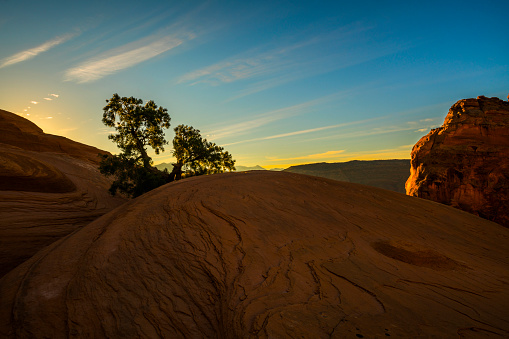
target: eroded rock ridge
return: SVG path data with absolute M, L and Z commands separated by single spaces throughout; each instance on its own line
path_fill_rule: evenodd
M 98 172 L 99 153 L 105 154 L 107 152 L 62 137 L 46 134 L 33 123 L 15 114 L 0 110 L 0 277 L 30 257 L 43 247 L 87 224 L 98 217 L 125 202 L 122 197 L 112 197 L 108 191 L 110 181 Z
M 411 174 L 406 183 L 407 194 L 435 201 L 461 209 L 509 227 L 509 102 L 498 99 L 481 96 L 476 99 L 468 99 L 460 100 L 451 107 L 442 126 L 432 130 L 417 142 L 411 153 Z

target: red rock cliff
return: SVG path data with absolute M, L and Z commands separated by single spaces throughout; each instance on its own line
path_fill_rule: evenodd
M 417 142 L 411 153 L 411 174 L 406 183 L 406 194 L 443 203 L 469 212 L 509 227 L 509 103 L 496 98 L 488 98 L 481 96 L 476 99 L 466 99 L 458 101 L 449 110 L 442 127 L 432 130 Z

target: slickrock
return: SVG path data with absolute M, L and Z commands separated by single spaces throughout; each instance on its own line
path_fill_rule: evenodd
M 97 160 L 98 152 L 106 153 L 95 148 L 77 143 L 68 139 L 44 134 L 37 126 L 25 119 L 9 112 L 0 111 L 0 277 L 30 257 L 43 247 L 87 224 L 93 220 L 125 202 L 124 198 L 111 196 L 108 191 L 111 182 L 99 173 Z M 52 143 L 55 139 L 59 143 Z
M 76 158 L 89 161 L 98 164 L 100 160 L 99 154 L 107 154 L 109 153 L 94 147 L 77 142 L 61 136 L 53 135 L 44 133 L 39 127 L 30 121 L 13 113 L 0 109 L 0 144 L 4 144 L 9 145 L 27 150 L 41 152 L 51 152 L 64 153 Z
M 406 183 L 406 194 L 436 201 L 461 209 L 509 227 L 509 103 L 496 98 L 487 98 L 482 96 L 475 99 L 463 99 L 453 105 L 446 116 L 443 126 L 432 130 L 417 142 L 411 153 L 411 174 Z
M 127 203 L 41 251 L 0 280 L 0 337 L 54 338 L 75 336 L 101 338 L 269 338 L 381 338 L 509 336 L 509 289 L 509 229 L 484 219 L 445 205 L 363 185 L 283 172 L 256 171 L 245 173 L 230 173 L 190 178 L 163 186 Z

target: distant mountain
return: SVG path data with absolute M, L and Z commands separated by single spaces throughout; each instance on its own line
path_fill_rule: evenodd
M 169 163 L 163 163 L 153 166 L 155 167 L 160 170 L 161 170 L 161 171 L 165 169 L 165 168 L 168 169 L 169 172 L 171 172 L 173 168 L 173 165 Z
M 264 170 L 266 169 L 258 165 L 255 166 L 235 166 L 237 172 L 243 171 L 258 170 Z M 162 163 L 154 166 L 160 170 L 168 169 L 169 172 L 171 172 L 173 168 L 173 165 L 170 163 Z
M 240 172 L 241 171 L 259 170 L 266 170 L 266 169 L 258 165 L 254 166 L 244 166 L 236 165 L 236 171 Z
M 340 163 L 321 163 L 293 166 L 286 169 L 283 171 L 310 175 L 337 180 L 363 184 L 403 193 L 405 193 L 405 183 L 409 176 L 410 172 L 410 159 L 396 160 L 353 161 Z

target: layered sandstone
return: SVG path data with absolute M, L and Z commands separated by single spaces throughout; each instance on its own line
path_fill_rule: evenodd
M 509 336 L 507 309 L 509 302 L 509 230 L 489 221 L 441 204 L 367 186 L 291 173 L 261 171 L 196 177 L 168 184 L 129 202 L 43 250 L 0 280 L 0 337 L 55 338 L 64 337 L 155 338 L 386 338 Z
M 487 98 L 482 96 L 475 99 L 465 99 L 459 101 L 450 108 L 442 127 L 432 130 L 417 142 L 411 153 L 411 174 L 406 183 L 407 194 L 443 203 L 469 212 L 509 227 L 509 103 L 496 98 Z
M 48 135 L 30 121 L 9 112 L 0 111 L 0 277 L 30 257 L 43 247 L 87 224 L 98 217 L 125 202 L 124 198 L 111 196 L 108 191 L 110 181 L 98 172 L 98 154 L 107 152 L 60 137 Z
M 98 154 L 107 154 L 109 153 L 94 147 L 77 142 L 61 136 L 53 135 L 44 133 L 39 127 L 30 121 L 13 113 L 4 110 L 0 110 L 0 144 L 4 144 L 9 145 L 26 150 L 40 152 L 52 152 L 68 154 L 74 158 L 85 160 L 98 164 L 101 159 Z

